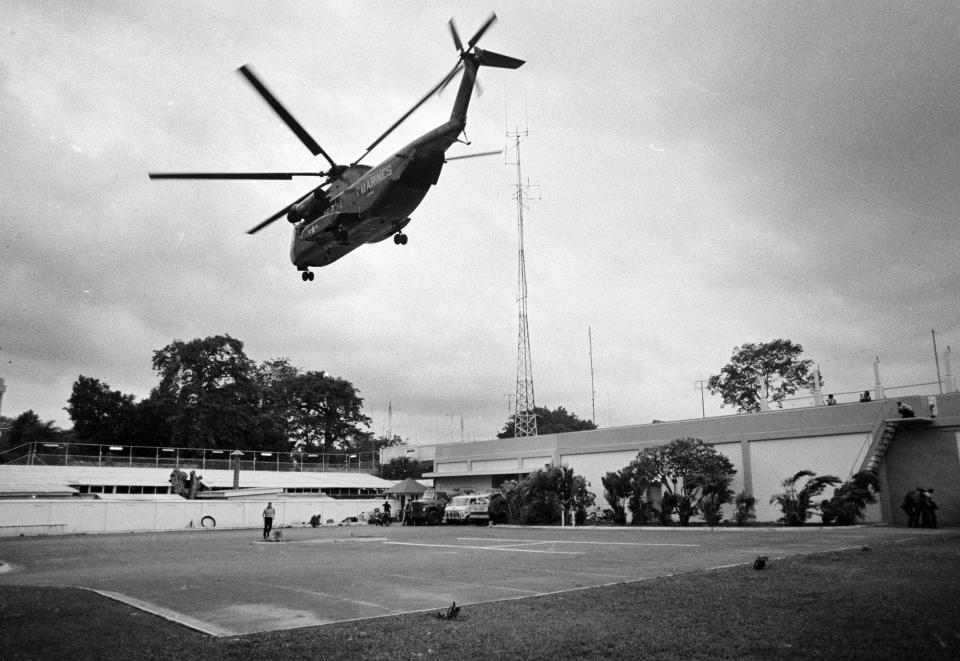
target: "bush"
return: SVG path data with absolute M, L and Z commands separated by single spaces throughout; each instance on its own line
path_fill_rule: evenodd
M 779 505 L 783 514 L 780 520 L 790 525 L 804 525 L 812 510 L 821 508 L 813 502 L 813 498 L 821 494 L 827 486 L 840 483 L 840 479 L 834 476 L 829 475 L 817 477 L 815 472 L 803 470 L 781 482 L 786 491 L 771 497 L 770 503 Z M 809 478 L 801 489 L 797 489 L 797 481 L 804 476 Z
M 643 525 L 651 523 L 659 519 L 660 515 L 660 510 L 651 502 L 638 493 L 633 493 L 628 500 L 628 507 L 632 515 L 632 525 Z
M 876 502 L 876 494 L 880 489 L 878 476 L 872 471 L 861 471 L 854 475 L 845 483 L 835 490 L 832 498 L 821 502 L 820 507 L 822 520 L 826 524 L 835 522 L 839 525 L 854 525 L 863 515 L 867 504 Z
M 756 498 L 746 491 L 742 491 L 735 496 L 734 503 L 735 508 L 734 517 L 736 523 L 741 526 L 748 525 L 750 521 L 756 519 L 755 510 Z
M 679 503 L 679 497 L 674 493 L 668 492 L 663 494 L 660 505 L 659 516 L 659 521 L 661 525 L 667 526 L 672 523 L 672 513 Z

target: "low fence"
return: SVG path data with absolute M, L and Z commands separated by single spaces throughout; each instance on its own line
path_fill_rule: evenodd
M 71 498 L 60 499 L 0 500 L 0 537 L 63 534 L 135 532 L 140 531 L 169 531 L 193 528 L 260 528 L 266 500 L 104 500 Z M 276 512 L 274 527 L 307 525 L 313 515 L 318 515 L 324 524 L 338 523 L 349 517 L 361 517 L 383 505 L 384 500 L 297 498 L 293 499 L 273 498 L 271 502 Z M 390 500 L 394 511 L 399 511 L 399 502 Z

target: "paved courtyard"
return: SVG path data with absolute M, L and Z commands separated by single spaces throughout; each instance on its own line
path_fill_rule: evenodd
M 0 574 L 0 584 L 84 587 L 212 635 L 230 635 L 292 628 L 427 610 L 442 610 L 454 601 L 463 605 L 527 597 L 751 562 L 759 554 L 775 558 L 939 535 L 940 531 L 885 527 L 719 530 L 708 529 L 455 527 L 363 526 L 283 529 L 284 543 L 262 543 L 257 531 L 215 530 L 166 533 L 0 538 L 0 559 L 8 571 Z

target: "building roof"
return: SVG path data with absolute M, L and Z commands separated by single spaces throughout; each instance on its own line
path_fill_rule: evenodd
M 168 486 L 172 468 L 160 468 L 73 466 L 30 466 L 6 464 L 0 466 L 0 486 L 11 488 L 22 485 L 72 487 L 85 485 Z M 240 471 L 240 488 L 275 488 L 286 489 L 311 488 L 386 489 L 394 483 L 366 473 L 348 472 Z M 204 485 L 210 488 L 233 488 L 233 470 L 196 470 Z M 189 474 L 190 468 L 180 468 Z

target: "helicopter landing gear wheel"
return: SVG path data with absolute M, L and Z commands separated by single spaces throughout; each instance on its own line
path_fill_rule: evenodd
M 395 244 L 400 245 L 406 245 L 408 241 L 408 236 L 402 233 L 403 232 L 399 232 L 394 235 L 393 239 Z
M 304 282 L 310 281 L 314 281 L 314 273 L 307 270 L 301 271 L 301 277 Z

